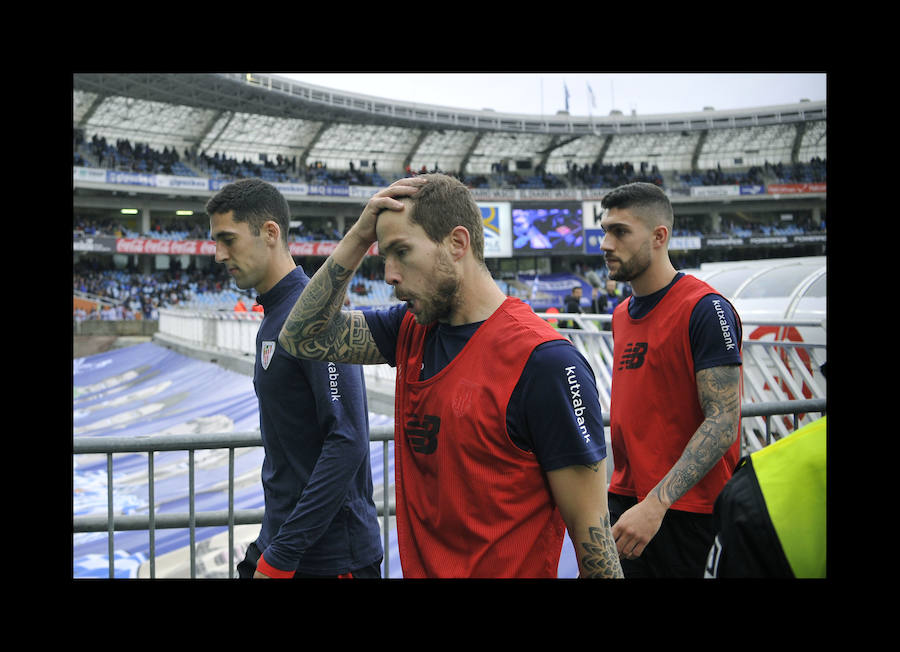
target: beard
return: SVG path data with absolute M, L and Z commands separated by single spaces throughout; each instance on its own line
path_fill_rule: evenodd
M 458 304 L 458 296 L 460 280 L 455 271 L 446 252 L 439 250 L 429 279 L 431 287 L 424 290 L 422 294 L 406 294 L 407 304 L 412 303 L 416 321 L 421 325 L 428 325 L 436 321 L 446 321 Z M 398 295 L 395 287 L 394 296 Z
M 416 317 L 418 323 L 424 325 L 430 324 L 436 321 L 447 321 L 457 302 L 456 299 L 460 281 L 453 275 L 440 278 L 434 287 L 432 298 L 421 301 L 421 308 Z
M 619 268 L 614 272 L 609 268 L 608 278 L 617 281 L 626 282 L 631 281 L 645 272 L 649 267 L 651 263 L 650 249 L 649 242 L 645 242 L 635 254 L 627 261 L 618 260 Z

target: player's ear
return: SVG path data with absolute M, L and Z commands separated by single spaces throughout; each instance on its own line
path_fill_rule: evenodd
M 669 228 L 663 224 L 655 226 L 652 233 L 654 244 L 663 248 L 667 248 L 670 232 Z
M 261 230 L 267 244 L 276 244 L 280 238 L 280 226 L 273 220 L 267 220 L 263 225 Z
M 451 257 L 454 261 L 460 260 L 463 256 L 470 248 L 470 235 L 468 231 L 464 226 L 458 225 L 452 229 L 450 234 L 444 239 L 448 246 Z

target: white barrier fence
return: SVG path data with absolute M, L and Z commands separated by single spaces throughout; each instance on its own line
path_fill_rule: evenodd
M 824 321 L 796 320 L 749 319 L 743 321 L 744 404 L 826 398 L 827 386 L 821 367 L 826 360 L 826 325 Z M 252 357 L 255 353 L 255 339 L 262 313 L 241 313 L 165 309 L 160 311 L 159 333 L 205 349 Z M 604 328 L 610 321 L 610 315 L 554 313 L 538 313 L 541 317 L 553 321 L 582 353 L 593 368 L 597 382 L 601 406 L 608 415 L 613 363 L 612 333 Z M 751 452 L 764 446 L 767 429 L 764 417 L 750 417 L 743 420 L 745 445 Z M 392 386 L 395 371 L 387 365 L 367 365 L 365 369 L 367 379 Z M 791 420 L 776 419 L 770 427 L 775 438 L 782 438 L 795 428 Z M 803 425 L 819 415 L 799 415 L 799 425 Z M 574 323 L 578 328 L 565 328 Z

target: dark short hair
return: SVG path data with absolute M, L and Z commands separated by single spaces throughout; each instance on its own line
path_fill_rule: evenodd
M 206 209 L 207 215 L 222 214 L 232 211 L 234 222 L 247 222 L 253 235 L 258 236 L 262 225 L 269 220 L 275 221 L 280 226 L 282 243 L 287 247 L 287 238 L 290 225 L 290 210 L 287 200 L 275 186 L 258 178 L 242 179 L 226 185 L 213 197 L 207 202 Z
M 671 228 L 674 223 L 674 215 L 671 203 L 668 197 L 660 187 L 654 184 L 645 182 L 635 182 L 619 186 L 602 197 L 601 206 L 604 210 L 613 209 L 629 209 L 653 226 L 660 223 L 665 223 Z
M 464 226 L 469 231 L 471 248 L 476 260 L 484 265 L 484 235 L 482 214 L 468 187 L 454 177 L 441 174 L 418 175 L 428 181 L 410 198 L 412 206 L 409 215 L 412 222 L 421 226 L 431 240 L 439 244 L 457 226 Z

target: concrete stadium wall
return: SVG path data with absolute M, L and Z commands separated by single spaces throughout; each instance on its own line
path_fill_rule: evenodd
M 152 337 L 158 330 L 160 323 L 156 320 L 139 320 L 117 321 L 93 320 L 74 322 L 74 336 L 141 336 Z

